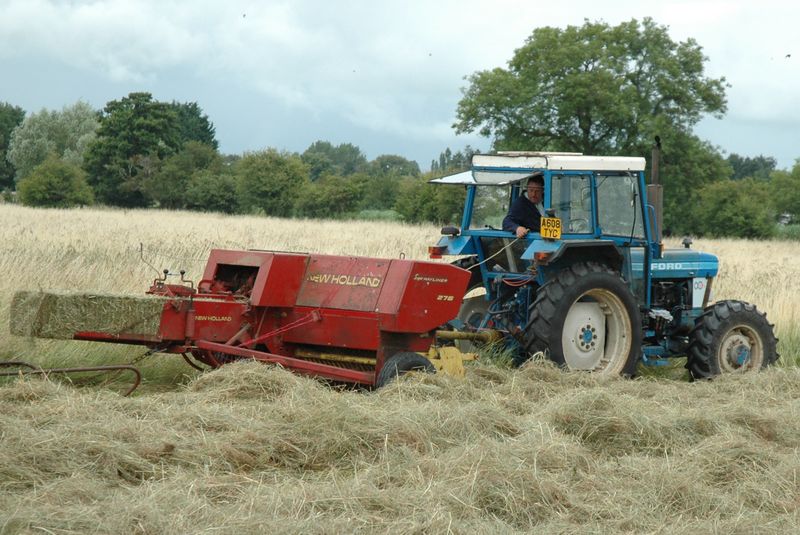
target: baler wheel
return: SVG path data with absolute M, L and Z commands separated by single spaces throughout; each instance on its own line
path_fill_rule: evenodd
M 521 365 L 532 353 L 542 352 L 560 366 L 573 370 L 584 370 L 607 375 L 633 375 L 641 353 L 642 327 L 639 310 L 633 295 L 618 272 L 603 264 L 592 262 L 574 264 L 564 269 L 539 289 L 529 312 L 529 321 L 525 329 L 525 351 L 515 358 L 515 365 Z
M 402 352 L 394 355 L 386 360 L 377 377 L 375 384 L 376 388 L 380 388 L 391 382 L 400 376 L 412 371 L 416 371 L 428 373 L 436 373 L 436 370 L 430 360 L 418 353 L 410 352 Z
M 688 350 L 687 367 L 693 380 L 706 379 L 725 373 L 740 373 L 762 369 L 776 362 L 779 357 L 777 350 L 777 340 L 774 334 L 773 327 L 767 320 L 765 314 L 759 312 L 754 305 L 741 301 L 730 300 L 719 302 L 707 307 L 703 315 L 698 318 L 690 335 L 690 344 Z

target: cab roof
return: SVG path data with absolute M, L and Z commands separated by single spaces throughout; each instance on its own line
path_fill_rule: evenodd
M 492 155 L 475 154 L 472 158 L 472 170 L 431 180 L 430 182 L 440 184 L 504 185 L 523 180 L 538 171 L 548 170 L 637 172 L 645 169 L 645 159 L 641 157 L 599 156 L 591 156 L 578 153 L 552 152 L 499 152 Z

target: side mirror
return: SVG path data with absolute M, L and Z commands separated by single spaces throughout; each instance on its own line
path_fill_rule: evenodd
M 446 226 L 441 229 L 441 235 L 445 235 L 453 237 L 460 235 L 460 230 L 458 227 L 450 226 Z

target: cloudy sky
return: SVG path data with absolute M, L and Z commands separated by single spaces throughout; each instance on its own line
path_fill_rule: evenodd
M 81 99 L 99 108 L 134 91 L 150 91 L 160 101 L 197 102 L 214 123 L 221 150 L 229 154 L 272 147 L 301 152 L 316 140 L 357 144 L 370 159 L 389 152 L 417 160 L 424 169 L 446 146 L 458 151 L 468 144 L 486 151 L 490 141 L 476 136 L 456 136 L 451 127 L 465 76 L 478 70 L 503 67 L 535 27 L 581 25 L 586 18 L 611 23 L 648 16 L 669 27 L 673 40 L 697 39 L 708 58 L 707 75 L 728 79 L 728 112 L 722 120 L 706 119 L 698 126 L 697 133 L 729 153 L 776 156 L 780 168 L 789 168 L 800 153 L 800 2 L 766 0 L 554 1 L 527 0 L 351 1 L 311 0 L 0 0 L 0 99 L 28 110 L 60 109 Z

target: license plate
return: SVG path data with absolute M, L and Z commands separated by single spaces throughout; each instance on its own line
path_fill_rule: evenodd
M 562 225 L 560 218 L 548 217 L 541 217 L 540 234 L 544 239 L 550 239 L 557 240 L 561 239 Z

